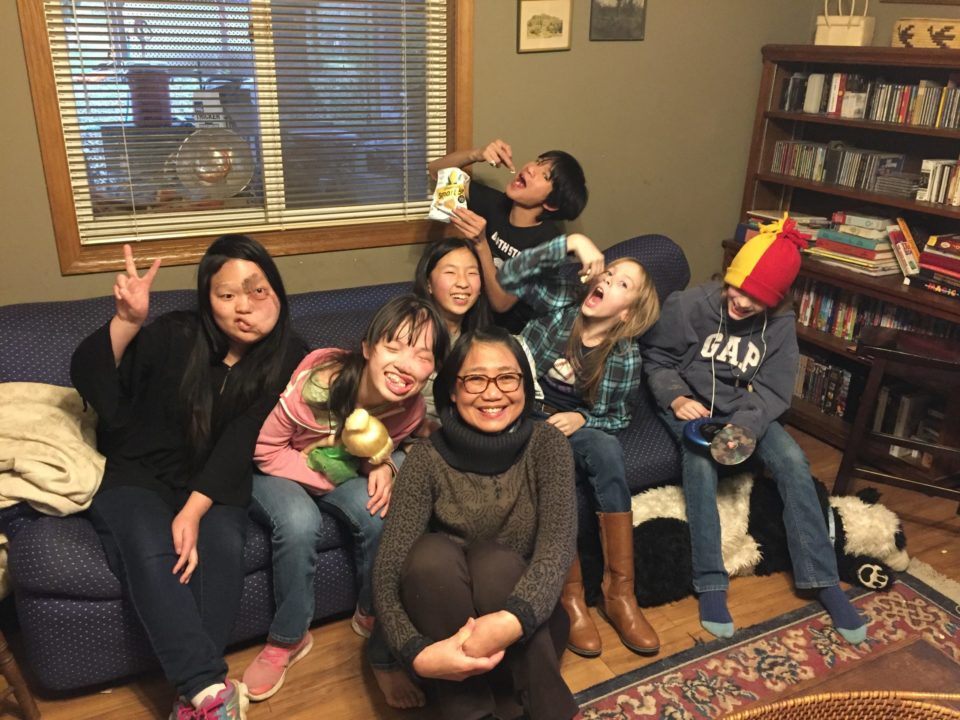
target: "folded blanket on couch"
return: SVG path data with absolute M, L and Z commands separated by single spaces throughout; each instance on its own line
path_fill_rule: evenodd
M 61 516 L 87 509 L 102 479 L 105 460 L 96 450 L 95 426 L 97 417 L 91 408 L 84 410 L 81 398 L 75 389 L 36 383 L 0 383 L 0 509 L 23 501 L 42 513 Z M 0 599 L 10 592 L 7 575 L 6 538 L 0 535 Z

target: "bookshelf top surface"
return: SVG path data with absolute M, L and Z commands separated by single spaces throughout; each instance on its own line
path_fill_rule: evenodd
M 764 60 L 778 63 L 787 62 L 794 62 L 855 65 L 886 65 L 903 67 L 960 68 L 960 50 L 877 47 L 857 47 L 802 45 L 766 45 L 761 49 Z

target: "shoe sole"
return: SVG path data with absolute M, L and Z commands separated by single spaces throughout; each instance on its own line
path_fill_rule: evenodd
M 659 642 L 655 647 L 650 648 L 648 647 L 635 646 L 625 640 L 619 629 L 602 609 L 598 605 L 597 610 L 600 615 L 617 633 L 622 644 L 630 650 L 637 654 L 645 656 L 650 656 L 658 654 L 660 650 L 660 646 Z
M 370 639 L 372 633 L 358 623 L 355 618 L 351 618 L 351 627 L 354 632 L 358 635 L 366 639 Z
M 286 674 L 295 664 L 309 653 L 313 646 L 313 641 L 312 634 L 308 633 L 308 642 L 295 654 L 291 656 L 288 665 L 281 675 L 279 681 L 266 692 L 259 694 L 254 694 L 247 690 L 246 697 L 253 702 L 259 702 L 268 699 L 277 693 L 283 686 Z
M 565 647 L 573 653 L 579 656 L 587 658 L 594 658 L 600 656 L 603 650 L 587 651 L 568 643 Z

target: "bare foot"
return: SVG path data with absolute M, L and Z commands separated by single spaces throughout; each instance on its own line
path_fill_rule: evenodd
M 423 707 L 427 701 L 421 689 L 417 686 L 403 670 L 386 671 L 374 669 L 373 673 L 379 687 L 385 698 L 388 705 L 395 708 L 404 709 Z

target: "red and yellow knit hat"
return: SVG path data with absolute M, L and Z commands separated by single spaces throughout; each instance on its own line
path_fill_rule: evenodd
M 754 299 L 770 307 L 778 305 L 782 300 L 797 276 L 801 263 L 799 249 L 806 247 L 806 241 L 810 236 L 797 231 L 795 222 L 785 214 L 782 220 L 761 226 L 759 234 L 747 241 L 731 262 L 724 277 L 726 284 L 737 288 Z

